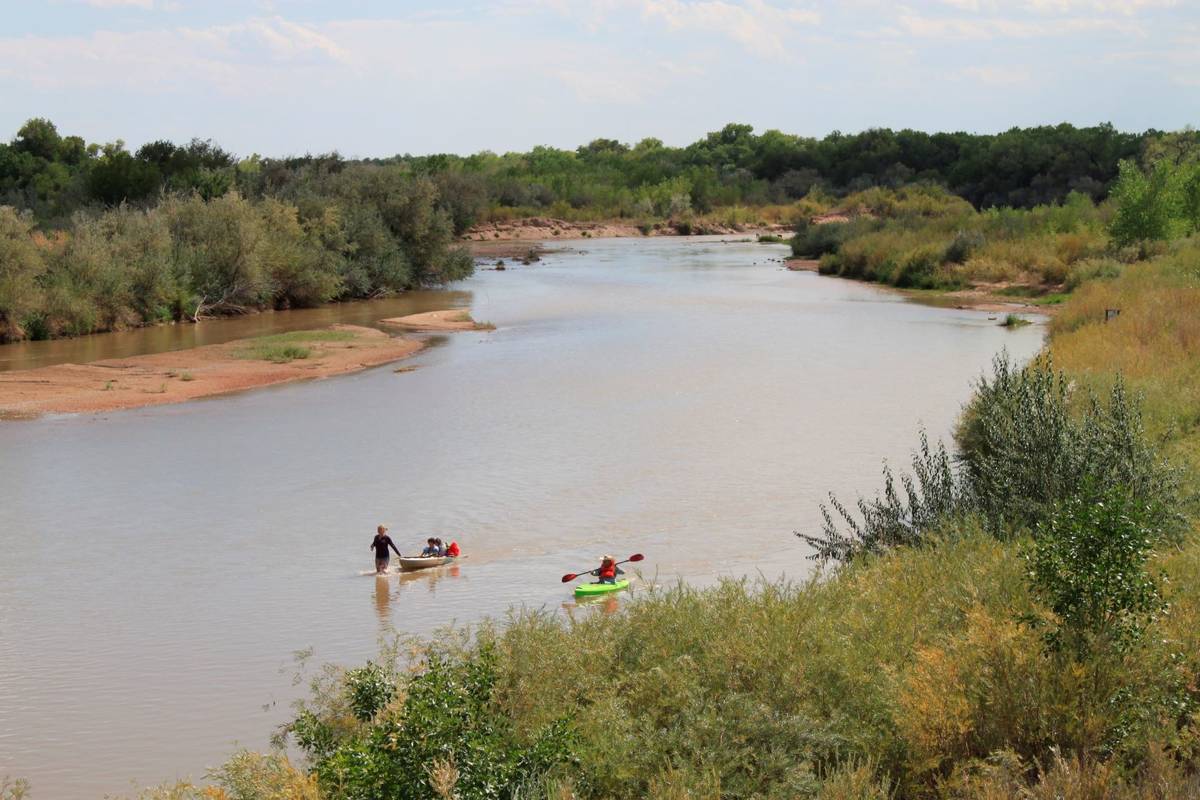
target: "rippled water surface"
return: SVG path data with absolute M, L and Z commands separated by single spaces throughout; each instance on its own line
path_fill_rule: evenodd
M 388 627 L 424 635 L 449 622 L 468 623 L 518 605 L 557 609 L 570 599 L 558 576 L 588 567 L 604 552 L 644 552 L 643 580 L 711 582 L 719 576 L 801 576 L 811 568 L 794 529 L 813 529 L 824 493 L 874 490 L 882 458 L 904 461 L 922 423 L 935 435 L 947 434 L 973 380 L 1002 347 L 1024 359 L 1040 346 L 1042 326 L 1005 330 L 984 313 L 923 307 L 863 284 L 780 270 L 781 247 L 691 239 L 586 241 L 586 252 L 551 255 L 536 266 L 482 273 L 448 293 L 430 292 L 377 307 L 361 304 L 202 326 L 204 341 L 267 331 L 464 304 L 498 330 L 440 338 L 401 374 L 391 368 L 170 407 L 0 424 L 0 772 L 30 778 L 36 798 L 94 797 L 176 777 L 199 777 L 237 745 L 263 748 L 297 691 L 291 684 L 294 652 L 311 647 L 318 662 L 365 660 Z M 386 522 L 403 551 L 432 533 L 459 540 L 468 556 L 454 571 L 379 580 L 359 573 L 372 565 L 368 544 L 376 523 Z M 0 364 L 83 360 L 61 351 L 0 349 Z M 122 355 L 162 346 L 91 338 L 101 355 Z

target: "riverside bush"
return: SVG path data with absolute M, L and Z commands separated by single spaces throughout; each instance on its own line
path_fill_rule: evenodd
M 1052 649 L 1070 649 L 1083 660 L 1096 649 L 1128 649 L 1139 641 L 1153 614 L 1164 610 L 1157 584 L 1144 568 L 1163 534 L 1156 526 L 1162 516 L 1143 499 L 1122 486 L 1099 487 L 1089 482 L 1076 494 L 1061 501 L 1039 525 L 1034 543 L 1026 554 L 1034 590 L 1058 621 L 1045 635 Z
M 876 189 L 847 197 L 839 206 L 843 214 L 858 214 L 850 222 L 798 223 L 792 244 L 794 255 L 822 258 L 821 272 L 915 288 L 955 289 L 968 282 L 1008 282 L 1063 283 L 1075 264 L 1103 256 L 1108 245 L 1101 211 L 1084 195 L 1072 194 L 1059 206 L 1039 206 L 1029 210 L 995 209 L 977 213 L 958 199 L 928 187 L 911 187 L 897 191 Z
M 296 737 L 313 760 L 313 771 L 326 797 L 368 800 L 433 796 L 440 789 L 441 796 L 465 798 L 513 798 L 523 785 L 546 775 L 555 766 L 570 761 L 571 735 L 564 718 L 543 727 L 530 737 L 518 737 L 509 719 L 497 713 L 493 701 L 497 678 L 497 657 L 493 646 L 482 640 L 476 650 L 453 657 L 431 651 L 419 670 L 398 689 L 383 679 L 396 672 L 373 665 L 346 673 L 345 686 L 351 708 L 363 726 L 332 747 L 323 742 L 315 747 L 306 738 Z
M 451 247 L 451 224 L 428 181 L 415 188 L 401 180 L 363 180 L 345 200 L 305 200 L 304 208 L 270 197 L 255 202 L 234 192 L 205 201 L 200 195 L 168 196 L 154 209 L 142 210 L 124 206 L 96 213 L 76 213 L 66 232 L 50 240 L 33 229 L 32 222 L 8 208 L 0 208 L 0 341 L 91 333 L 171 320 L 189 320 L 266 308 L 310 306 L 334 300 L 361 298 L 464 278 L 473 272 L 473 259 L 462 249 Z M 387 192 L 384 200 L 373 197 L 371 187 Z
M 1079 496 L 1087 485 L 1102 495 L 1115 488 L 1134 493 L 1147 504 L 1148 522 L 1164 532 L 1177 533 L 1181 527 L 1177 471 L 1169 466 L 1145 437 L 1138 402 L 1130 397 L 1121 378 L 1114 380 L 1106 402 L 1091 392 L 1073 392 L 1069 378 L 1042 358 L 1019 370 L 1003 355 L 994 360 L 991 378 L 981 378 L 956 434 L 974 507 L 984 514 L 996 535 L 1006 535 L 1019 528 L 1034 528 L 1059 503 Z
M 1139 408 L 1119 379 L 1113 383 L 1106 403 L 1090 392 L 1074 399 L 1067 377 L 1042 359 L 1019 370 L 1003 354 L 994 360 L 991 377 L 982 377 L 956 433 L 960 454 L 953 460 L 942 444 L 931 447 L 924 433 L 912 461 L 912 475 L 901 475 L 899 490 L 890 467 L 884 466 L 884 491 L 873 500 L 859 499 L 856 516 L 831 494 L 830 508 L 822 506 L 823 526 L 818 534 L 797 533 L 813 550 L 812 559 L 842 561 L 899 546 L 922 544 L 948 523 L 978 513 L 992 534 L 1005 539 L 1024 529 L 1032 529 L 1060 503 L 1079 496 L 1087 485 L 1102 493 L 1118 489 L 1134 493 L 1146 504 L 1147 523 L 1167 534 L 1179 534 L 1183 522 L 1177 470 L 1167 464 L 1145 437 Z

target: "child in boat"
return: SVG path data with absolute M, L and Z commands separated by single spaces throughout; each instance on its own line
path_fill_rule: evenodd
M 602 556 L 600 567 L 591 574 L 598 576 L 598 583 L 605 584 L 616 584 L 616 575 L 625 574 L 617 565 L 614 558 L 610 555 L 606 555 Z
M 434 537 L 428 537 L 426 547 L 422 550 L 421 555 L 423 557 L 437 556 L 442 554 L 439 551 Z

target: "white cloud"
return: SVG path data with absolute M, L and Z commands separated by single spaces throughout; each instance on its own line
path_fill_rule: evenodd
M 819 13 L 807 8 L 775 6 L 759 0 L 747 0 L 741 3 L 724 2 L 724 0 L 702 0 L 698 2 L 683 0 L 642 0 L 643 18 L 662 21 L 671 30 L 695 30 L 726 35 L 753 52 L 776 58 L 784 57 L 788 51 L 788 34 L 794 27 L 815 25 L 821 21 Z
M 966 18 L 956 17 L 924 16 L 905 10 L 898 15 L 897 23 L 902 30 L 913 36 L 928 38 L 960 40 L 986 40 L 1000 38 L 1027 39 L 1062 36 L 1083 33 L 1109 32 L 1127 35 L 1144 36 L 1144 32 L 1135 22 L 1105 18 L 1073 18 L 1045 19 L 1033 21 L 1019 20 L 1003 17 L 978 17 Z
M 1028 68 L 1021 66 L 972 66 L 964 69 L 962 73 L 965 77 L 986 85 L 996 87 L 1012 86 L 1027 83 L 1032 79 L 1032 73 Z
M 661 24 L 669 31 L 682 34 L 696 32 L 728 37 L 753 54 L 775 59 L 788 58 L 790 38 L 798 29 L 820 24 L 821 14 L 811 6 L 790 0 L 782 5 L 760 0 L 510 0 L 501 6 L 504 13 L 529 15 L 548 10 L 572 21 L 593 33 L 638 19 Z
M 288 83 L 289 73 L 294 75 L 333 64 L 351 64 L 349 53 L 315 28 L 275 17 L 201 29 L 179 28 L 125 32 L 98 31 L 87 36 L 53 37 L 29 37 L 0 39 L 0 63 L 7 63 L 0 73 L 14 75 L 40 89 L 61 89 L 77 87 L 118 87 L 149 90 L 186 87 L 193 81 L 239 93 L 250 89 L 249 80 L 272 78 Z
M 84 4 L 98 8 L 116 8 L 131 7 L 149 10 L 155 7 L 157 0 L 81 0 Z
M 1133 16 L 1144 11 L 1160 8 L 1170 8 L 1178 5 L 1178 0 L 1018 0 L 1014 3 L 1010 0 L 939 0 L 943 5 L 971 12 L 985 11 L 991 13 L 1031 12 L 1043 14 L 1064 14 L 1079 13 L 1116 14 L 1124 16 Z
M 1100 13 L 1115 13 L 1127 16 L 1132 16 L 1142 11 L 1157 8 L 1169 8 L 1177 5 L 1177 0 L 1025 0 L 1025 5 L 1033 11 L 1056 13 L 1069 13 L 1077 11 Z

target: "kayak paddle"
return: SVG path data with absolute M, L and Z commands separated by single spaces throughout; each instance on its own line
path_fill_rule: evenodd
M 591 574 L 591 570 L 580 573 L 569 573 L 563 576 L 561 580 L 565 583 L 572 581 L 583 575 Z M 644 560 L 644 555 L 639 553 L 630 556 L 628 559 L 618 562 L 614 566 L 630 562 L 638 562 Z

